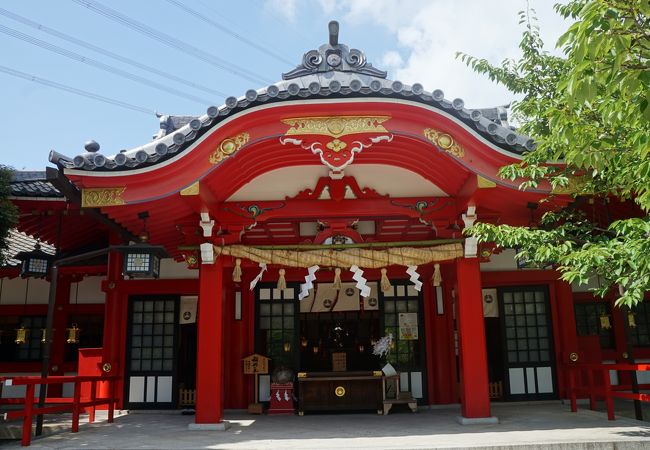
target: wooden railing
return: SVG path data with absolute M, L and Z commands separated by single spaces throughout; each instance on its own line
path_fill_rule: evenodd
M 605 401 L 608 419 L 615 420 L 614 405 L 614 398 L 620 398 L 639 401 L 650 402 L 650 394 L 632 392 L 632 385 L 611 385 L 610 371 L 615 370 L 621 372 L 650 371 L 650 364 L 590 364 L 584 363 L 567 365 L 567 377 L 568 394 L 571 404 L 571 412 L 577 412 L 577 398 L 589 398 L 590 410 L 595 410 L 597 400 L 601 399 Z M 576 376 L 580 372 L 586 380 L 578 387 Z M 650 385 L 646 384 L 637 385 L 638 390 L 650 390 Z
M 89 412 L 89 423 L 94 422 L 95 418 L 96 406 L 107 405 L 108 409 L 108 422 L 113 423 L 115 400 L 115 381 L 120 378 L 116 376 L 52 376 L 45 378 L 34 376 L 21 376 L 19 377 L 0 377 L 0 381 L 5 386 L 25 386 L 25 398 L 8 398 L 0 399 L 0 405 L 23 405 L 23 408 L 9 411 L 4 414 L 4 420 L 23 419 L 21 446 L 29 446 L 31 442 L 33 416 L 38 415 L 67 412 L 72 412 L 72 423 L 71 430 L 74 434 L 79 430 L 79 416 L 84 411 Z M 46 406 L 38 407 L 38 400 L 35 396 L 35 385 L 40 385 L 42 390 L 48 385 L 62 384 L 71 382 L 74 386 L 74 397 L 48 397 L 45 401 Z M 97 392 L 98 382 L 108 382 L 108 397 L 98 399 Z M 90 383 L 89 396 L 82 398 L 82 387 L 83 383 Z

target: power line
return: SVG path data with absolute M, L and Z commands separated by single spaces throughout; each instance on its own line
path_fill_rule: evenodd
M 0 66 L 0 71 L 12 76 L 35 82 L 44 85 L 85 97 L 100 101 L 117 106 L 150 115 L 155 115 L 155 111 L 150 109 L 129 103 L 107 97 L 87 91 L 76 88 L 39 77 L 23 72 L 1 65 Z
M 218 10 L 214 7 L 208 2 L 201 0 L 195 0 L 199 3 L 205 8 L 211 11 L 212 13 L 221 18 L 225 21 L 231 23 L 238 26 L 238 28 L 244 28 L 241 26 L 241 22 L 238 23 L 230 17 L 226 16 L 222 11 Z M 296 37 L 308 42 L 312 40 L 314 36 L 308 36 L 300 31 L 298 27 L 292 27 L 284 31 L 294 33 Z M 290 66 L 295 66 L 296 62 L 294 61 Z
M 191 15 L 221 31 L 230 35 L 244 43 L 256 49 L 273 57 L 278 60 L 291 66 L 295 65 L 294 63 L 275 52 L 264 47 L 231 30 L 225 26 L 209 18 L 197 11 L 177 0 L 166 0 L 166 1 Z
M 71 36 L 38 23 L 4 9 L 0 7 L 0 15 L 1 15 L 61 39 L 101 54 L 159 76 L 211 94 L 226 97 L 227 95 L 219 91 L 184 79 L 167 72 L 162 71 L 129 58 L 125 57 Z
M 72 1 L 93 11 L 113 21 L 121 24 L 162 43 L 203 61 L 215 67 L 251 81 L 255 83 L 270 84 L 272 83 L 259 77 L 255 73 L 217 57 L 194 46 L 148 26 L 98 2 L 91 0 L 72 0 Z
M 57 46 L 46 42 L 0 24 L 0 32 L 28 43 L 77 61 L 100 69 L 162 91 L 168 93 L 204 104 L 206 103 L 205 99 L 194 96 L 163 85 L 123 70 L 115 68 L 111 66 Z

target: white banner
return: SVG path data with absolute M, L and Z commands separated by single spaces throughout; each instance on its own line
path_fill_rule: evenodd
M 499 311 L 497 297 L 497 289 L 482 289 L 483 307 L 483 313 L 484 317 L 499 317 Z
M 198 297 L 194 296 L 182 296 L 180 300 L 179 324 L 187 324 L 196 322 L 197 304 Z

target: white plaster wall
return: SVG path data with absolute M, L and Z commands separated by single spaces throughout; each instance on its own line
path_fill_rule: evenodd
M 512 249 L 505 249 L 500 253 L 491 255 L 489 262 L 480 264 L 480 270 L 485 272 L 498 271 L 506 271 L 517 270 L 517 266 L 515 257 L 516 251 Z
M 571 286 L 573 292 L 587 292 L 594 288 L 600 287 L 599 286 L 597 277 L 591 277 L 588 282 L 587 284 L 583 284 L 581 285 L 576 282 L 572 283 Z
M 1 398 L 24 398 L 26 388 L 24 385 L 18 386 L 9 386 L 3 385 L 2 394 Z M 64 383 L 62 390 L 62 397 L 73 397 L 74 393 L 74 383 Z M 40 376 L 40 373 L 0 373 L 0 376 L 7 377 L 30 376 Z M 76 376 L 78 372 L 65 372 L 64 376 Z M 35 396 L 38 396 L 40 386 L 36 386 L 35 392 Z
M 79 282 L 71 284 L 70 295 L 70 304 L 103 304 L 105 300 L 105 294 L 101 289 L 101 284 L 105 277 L 103 276 L 88 276 Z
M 171 258 L 161 259 L 160 274 L 160 279 L 197 279 L 199 276 L 199 271 L 197 270 L 188 269 L 186 264 L 183 262 L 180 263 Z
M 29 278 L 21 279 L 23 278 L 4 278 L 0 280 L 0 304 L 4 305 L 29 304 L 47 304 L 49 293 L 49 282 L 43 279 Z
M 3 385 L 2 390 L 2 398 L 24 398 L 25 394 L 26 387 L 24 385 L 18 386 L 11 386 Z M 38 373 L 20 372 L 22 373 L 0 373 L 0 376 L 7 377 L 30 376 L 40 376 L 40 372 Z M 35 396 L 39 396 L 39 390 L 40 386 L 37 385 L 35 389 Z

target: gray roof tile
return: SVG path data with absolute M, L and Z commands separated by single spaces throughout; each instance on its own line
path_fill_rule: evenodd
M 22 262 L 14 257 L 21 252 L 29 252 L 35 249 L 36 245 L 38 242 L 35 238 L 17 230 L 15 229 L 9 231 L 9 235 L 7 240 L 8 248 L 3 252 L 6 259 L 6 265 L 11 266 L 17 266 Z M 40 241 L 40 249 L 45 253 L 53 255 L 55 254 L 55 247 L 46 243 Z
M 17 197 L 32 197 L 36 198 L 40 197 L 49 198 L 55 197 L 59 198 L 64 196 L 47 180 L 45 171 L 15 171 L 13 174 L 13 179 L 10 184 L 11 188 L 11 195 Z

